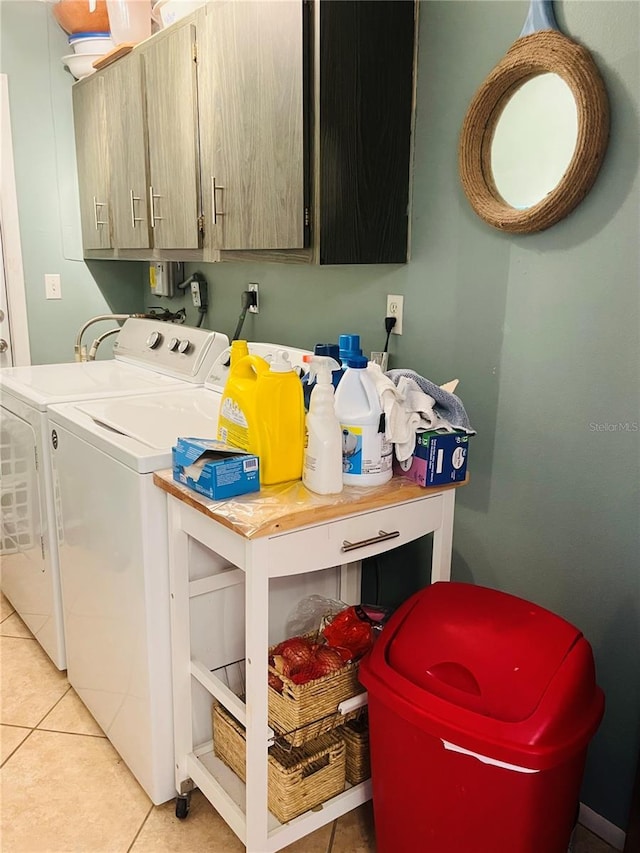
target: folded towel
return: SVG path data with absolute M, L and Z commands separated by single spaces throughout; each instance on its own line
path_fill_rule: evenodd
M 443 389 L 411 370 L 396 369 L 383 374 L 379 365 L 370 362 L 367 368 L 378 392 L 385 415 L 385 432 L 387 440 L 393 443 L 396 457 L 400 462 L 410 458 L 415 447 L 417 430 L 435 430 L 450 432 L 460 429 L 472 435 L 475 431 L 471 427 L 465 408 L 457 396 Z

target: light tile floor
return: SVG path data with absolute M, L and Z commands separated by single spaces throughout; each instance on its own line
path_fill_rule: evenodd
M 189 817 L 184 821 L 176 820 L 174 801 L 155 808 L 67 682 L 65 674 L 58 672 L 3 596 L 0 611 L 0 678 L 1 814 L 0 847 L 3 853 L 153 853 L 242 853 L 244 847 L 198 790 L 193 793 Z M 373 853 L 375 847 L 372 812 L 368 804 L 286 848 L 287 853 Z M 613 849 L 580 826 L 574 853 L 609 853 Z

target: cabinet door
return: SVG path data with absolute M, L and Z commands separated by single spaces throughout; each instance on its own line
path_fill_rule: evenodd
M 283 249 L 304 247 L 303 56 L 302 0 L 228 2 L 222 1 L 206 5 L 198 33 L 198 79 L 202 182 L 205 216 L 205 242 L 209 249 Z
M 110 166 L 111 214 L 113 229 L 113 241 L 116 248 L 146 248 L 150 246 L 146 165 L 146 136 L 144 98 L 140 55 L 134 53 L 121 59 L 105 70 L 104 75 L 106 113 L 109 118 L 107 133 Z
M 195 27 L 189 23 L 174 29 L 159 38 L 152 40 L 142 49 L 147 102 L 149 169 L 149 215 L 154 247 L 170 249 L 200 248 L 200 204 L 198 155 L 197 106 L 195 50 Z
M 73 86 L 73 106 L 82 232 L 84 249 L 99 249 L 112 247 L 109 220 L 109 171 L 105 128 L 106 124 L 104 89 L 104 82 L 101 75 L 96 75 Z

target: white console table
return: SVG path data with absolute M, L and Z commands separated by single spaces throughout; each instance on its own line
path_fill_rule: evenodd
M 370 780 L 348 788 L 322 805 L 283 825 L 267 810 L 267 749 L 274 736 L 268 725 L 267 655 L 269 645 L 285 636 L 274 636 L 273 606 L 280 609 L 278 625 L 282 633 L 287 596 L 316 592 L 352 603 L 360 602 L 361 560 L 393 549 L 426 534 L 433 533 L 431 581 L 449 580 L 456 485 L 426 490 L 399 476 L 377 489 L 346 488 L 340 496 L 322 497 L 308 492 L 301 483 L 264 488 L 257 494 L 215 503 L 174 482 L 170 470 L 154 474 L 154 483 L 168 494 L 173 685 L 176 764 L 177 815 L 186 816 L 190 789 L 199 788 L 246 846 L 248 853 L 273 853 L 371 798 Z M 246 784 L 213 754 L 211 709 L 214 697 L 246 728 Z M 234 689 L 228 670 L 241 666 L 242 690 Z

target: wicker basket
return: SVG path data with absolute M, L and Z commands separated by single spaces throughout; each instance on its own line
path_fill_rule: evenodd
M 369 748 L 369 731 L 367 715 L 363 715 L 347 722 L 340 732 L 346 746 L 346 779 L 351 785 L 356 785 L 368 779 L 371 774 Z
M 328 733 L 299 748 L 286 748 L 276 744 L 269 748 L 268 763 L 268 809 L 281 823 L 285 823 L 343 791 L 345 786 L 345 743 L 337 733 Z M 214 753 L 244 781 L 246 777 L 245 768 L 246 747 L 244 729 L 223 707 L 215 703 L 212 709 Z
M 358 679 L 358 662 L 346 664 L 335 672 L 299 686 L 269 665 L 269 671 L 280 678 L 284 686 L 281 693 L 269 686 L 268 692 L 269 712 L 269 725 L 280 735 L 294 746 L 299 746 L 330 730 L 342 725 L 359 714 L 359 710 L 343 715 L 338 712 L 338 705 L 343 701 L 365 691 Z M 271 656 L 274 647 L 268 651 Z

